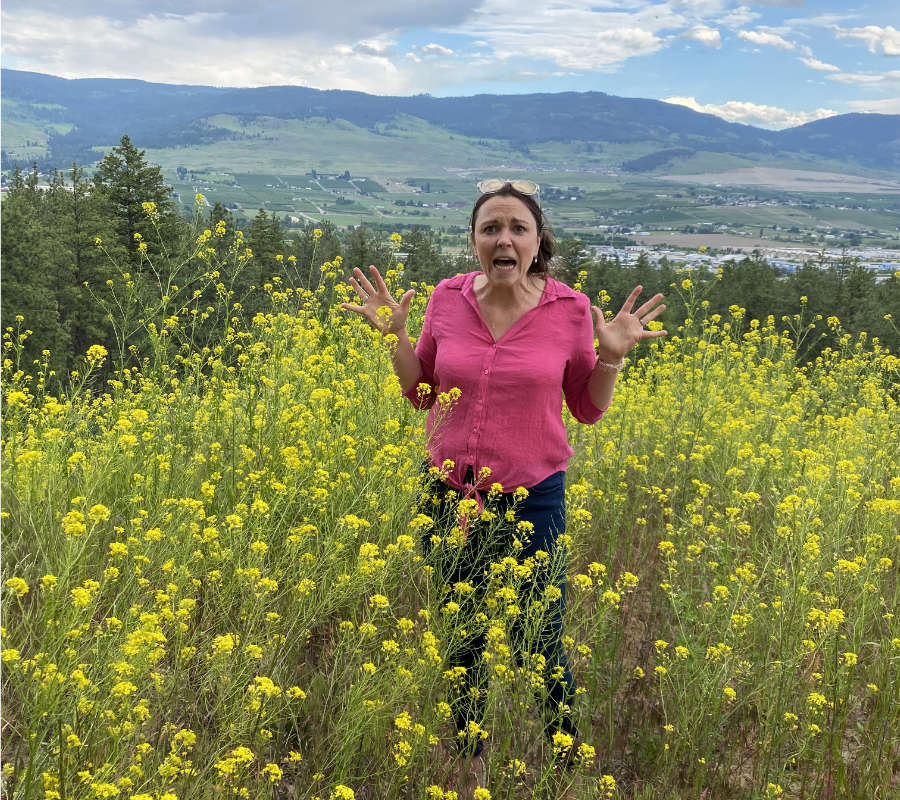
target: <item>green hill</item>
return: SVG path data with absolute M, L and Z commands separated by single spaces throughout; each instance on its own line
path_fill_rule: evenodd
M 38 159 L 43 167 L 66 167 L 74 160 L 88 165 L 125 132 L 152 151 L 192 148 L 192 159 L 235 168 L 233 153 L 252 153 L 254 140 L 262 145 L 253 156 L 256 169 L 262 157 L 271 167 L 292 172 L 308 163 L 342 158 L 369 173 L 390 164 L 445 169 L 476 169 L 484 165 L 519 166 L 529 169 L 587 169 L 628 163 L 641 172 L 674 165 L 673 161 L 709 153 L 706 170 L 717 161 L 733 166 L 735 157 L 754 163 L 775 161 L 813 168 L 900 171 L 900 115 L 848 114 L 778 132 L 733 123 L 662 101 L 618 97 L 597 92 L 436 98 L 426 95 L 395 97 L 287 86 L 238 89 L 149 83 L 135 80 L 70 79 L 3 69 L 4 168 Z

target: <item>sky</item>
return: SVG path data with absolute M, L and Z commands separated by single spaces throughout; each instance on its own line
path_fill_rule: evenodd
M 2 66 L 66 77 L 136 78 L 153 82 L 223 86 L 299 85 L 322 89 L 349 89 L 384 95 L 431 94 L 435 96 L 588 91 L 676 102 L 736 122 L 779 129 L 844 112 L 900 113 L 900 2 L 888 0 L 855 3 L 844 0 L 677 0 L 541 0 L 269 0 L 159 0 L 151 4 L 134 0 L 4 0 L 2 8 Z

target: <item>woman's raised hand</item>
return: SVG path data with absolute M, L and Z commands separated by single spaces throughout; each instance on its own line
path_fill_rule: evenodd
M 661 304 L 662 294 L 655 295 L 635 310 L 634 306 L 642 290 L 642 286 L 638 285 L 632 291 L 615 317 L 607 322 L 601 309 L 596 306 L 592 306 L 593 317 L 600 358 L 612 362 L 620 361 L 640 340 L 665 336 L 668 332 L 664 330 L 648 330 L 645 326 L 663 312 L 667 306 Z
M 360 315 L 384 335 L 397 334 L 405 330 L 411 301 L 415 294 L 415 290 L 407 290 L 398 302 L 393 298 L 377 268 L 370 264 L 369 269 L 375 282 L 374 286 L 359 267 L 353 268 L 354 277 L 348 279 L 363 305 L 355 305 L 342 302 L 341 307 Z M 386 306 L 388 313 L 378 311 Z

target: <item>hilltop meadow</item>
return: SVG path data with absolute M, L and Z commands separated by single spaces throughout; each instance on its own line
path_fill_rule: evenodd
M 34 342 L 29 317 L 4 308 L 2 411 L 2 776 L 4 797 L 187 800 L 205 798 L 460 799 L 448 689 L 457 676 L 443 664 L 448 645 L 484 631 L 490 680 L 485 724 L 486 768 L 475 798 L 888 798 L 900 791 L 900 587 L 897 356 L 867 330 L 848 330 L 837 312 L 818 319 L 805 294 L 793 314 L 754 313 L 714 292 L 729 277 L 674 273 L 664 289 L 679 310 L 666 338 L 642 346 L 626 364 L 610 411 L 593 427 L 568 422 L 575 454 L 567 476 L 568 585 L 565 644 L 580 688 L 573 710 L 584 740 L 543 740 L 533 692 L 542 682 L 536 660 L 512 658 L 509 632 L 514 620 L 536 621 L 558 597 L 529 598 L 524 590 L 535 562 L 512 558 L 491 565 L 485 613 L 471 619 L 460 613 L 469 586 L 441 584 L 422 552 L 422 537 L 451 559 L 465 544 L 457 532 L 437 528 L 420 499 L 425 417 L 403 398 L 390 366 L 389 341 L 337 306 L 349 296 L 343 255 L 327 253 L 329 233 L 312 227 L 301 249 L 254 252 L 226 220 L 207 222 L 202 198 L 189 236 L 153 201 L 145 201 L 135 228 L 87 238 L 82 263 L 104 276 L 103 291 L 81 296 L 78 347 L 65 324 L 53 328 L 66 357 Z M 398 265 L 399 234 L 372 251 L 395 293 L 416 288 L 410 330 L 416 334 L 433 284 Z M 570 279 L 608 309 L 615 304 L 588 269 L 576 269 Z M 252 302 L 235 291 L 248 270 L 257 270 Z M 453 387 L 441 387 L 441 414 L 454 414 Z M 21 195 L 46 210 L 35 186 Z M 883 291 L 898 291 L 896 274 Z

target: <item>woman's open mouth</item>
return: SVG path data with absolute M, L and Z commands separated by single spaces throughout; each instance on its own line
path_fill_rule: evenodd
M 511 258 L 495 258 L 492 263 L 495 269 L 499 271 L 513 271 L 516 267 L 516 260 Z

